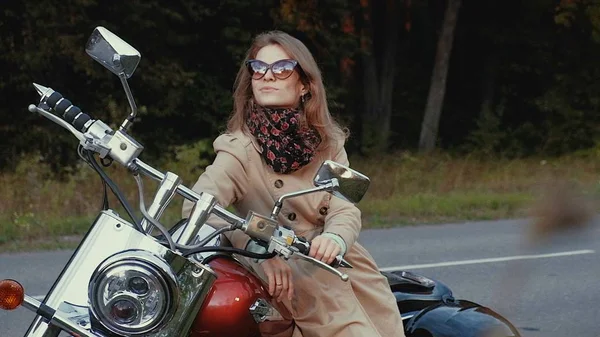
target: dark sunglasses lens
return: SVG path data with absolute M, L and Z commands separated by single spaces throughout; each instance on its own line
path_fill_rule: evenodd
M 273 64 L 272 69 L 274 76 L 280 79 L 285 79 L 289 77 L 293 73 L 295 65 L 295 63 L 291 61 L 286 60 L 282 60 Z
M 259 79 L 264 76 L 269 66 L 265 63 L 260 61 L 252 61 L 248 63 L 248 68 L 251 74 L 254 79 Z

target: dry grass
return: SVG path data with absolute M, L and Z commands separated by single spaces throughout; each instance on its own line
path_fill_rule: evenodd
M 551 159 L 535 158 L 508 160 L 504 159 L 486 160 L 470 157 L 455 158 L 448 155 L 439 154 L 428 156 L 418 156 L 408 153 L 399 154 L 366 160 L 357 158 L 352 161 L 353 167 L 371 177 L 371 187 L 361 205 L 364 214 L 366 226 L 388 226 L 394 224 L 408 224 L 485 219 L 514 218 L 528 215 L 534 202 L 547 193 L 548 188 L 558 181 L 568 181 L 583 194 L 593 197 L 600 191 L 599 179 L 598 175 L 600 166 L 597 156 L 589 154 L 568 156 Z
M 375 158 L 351 158 L 352 167 L 371 177 L 371 188 L 359 206 L 363 212 L 365 228 L 397 225 L 482 219 L 514 218 L 527 215 L 532 202 L 545 193 L 545 187 L 559 180 L 570 181 L 585 194 L 595 197 L 600 190 L 598 176 L 600 164 L 596 155 L 570 156 L 552 159 L 484 160 L 468 157 L 455 158 L 444 154 L 418 156 L 407 152 Z M 84 234 L 100 207 L 102 192 L 100 179 L 92 169 L 83 165 L 62 181 L 52 178 L 47 168 L 35 164 L 31 157 L 21 163 L 15 173 L 0 174 L 0 250 L 19 249 L 15 242 L 37 242 L 41 239 L 62 244 L 58 238 Z M 125 170 L 115 166 L 106 170 L 119 185 L 131 203 L 138 203 L 136 183 Z M 186 185 L 191 186 L 200 172 L 184 162 L 171 161 L 168 165 L 158 166 L 163 171 L 169 170 L 180 174 Z M 166 213 L 164 219 L 166 224 L 173 223 L 178 219 L 181 201 L 177 201 Z M 157 185 L 149 182 L 145 186 L 149 201 Z M 115 198 L 110 196 L 111 206 L 124 215 Z

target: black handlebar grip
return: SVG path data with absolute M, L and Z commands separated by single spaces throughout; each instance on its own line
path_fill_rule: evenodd
M 308 255 L 310 251 L 310 243 L 303 237 L 296 237 L 295 241 L 292 245 L 298 249 L 300 253 L 305 254 L 303 255 Z
M 72 102 L 65 98 L 58 92 L 54 91 L 46 100 L 46 104 L 56 111 L 58 115 L 62 117 L 65 121 L 73 125 L 78 131 L 85 132 L 85 124 L 92 119 L 90 116 L 82 112 L 80 108 L 72 104 Z
M 47 104 L 51 107 L 54 108 L 58 101 L 64 97 L 59 93 L 55 91 L 50 95 L 51 96 L 47 98 L 46 103 Z
M 54 107 L 54 109 L 60 116 L 64 116 L 65 112 L 68 108 L 72 106 L 72 102 L 67 99 L 64 98 L 60 100 L 59 101 Z
M 72 123 L 75 128 L 80 131 L 83 132 L 85 131 L 85 125 L 91 118 L 90 116 L 84 113 L 81 113 L 74 121 L 73 123 Z
M 67 110 L 63 116 L 63 119 L 68 122 L 71 123 L 74 121 L 78 114 L 79 115 L 81 113 L 81 109 L 79 107 L 75 106 L 71 106 L 71 108 L 67 109 Z

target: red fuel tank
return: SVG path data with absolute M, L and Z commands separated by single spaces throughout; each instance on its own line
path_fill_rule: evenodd
M 251 314 L 249 309 L 260 297 L 270 302 L 271 297 L 258 278 L 232 257 L 224 255 L 212 258 L 208 264 L 217 274 L 217 278 L 198 315 L 191 329 L 190 337 L 261 337 L 259 326 Z

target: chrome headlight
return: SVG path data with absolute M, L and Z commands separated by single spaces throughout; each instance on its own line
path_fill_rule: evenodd
M 139 250 L 119 252 L 108 258 L 96 269 L 91 278 L 88 290 L 91 311 L 94 316 L 106 329 L 117 334 L 138 335 L 144 334 L 160 328 L 170 320 L 174 314 L 178 298 L 176 277 L 167 263 L 162 259 L 148 252 Z

